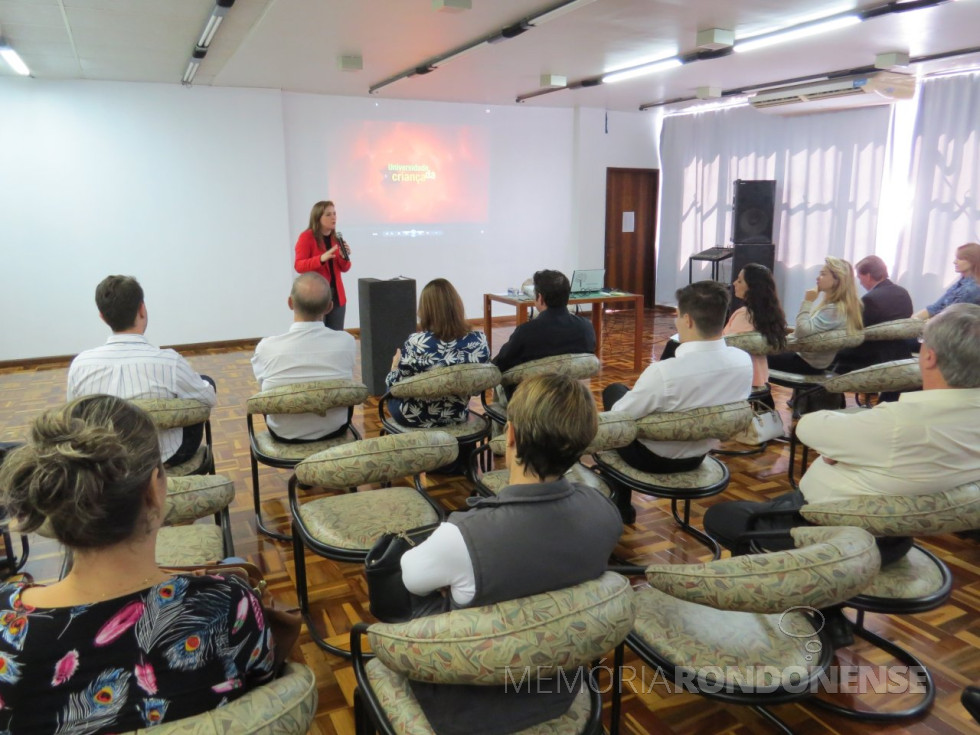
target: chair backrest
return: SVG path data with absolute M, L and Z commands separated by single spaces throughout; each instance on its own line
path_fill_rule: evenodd
M 876 536 L 913 536 L 936 535 L 980 529 L 980 483 L 973 482 L 940 492 L 908 496 L 876 495 L 831 502 L 804 505 L 800 512 L 807 521 L 823 526 L 832 525 L 845 525 L 859 527 Z
M 616 647 L 632 629 L 635 614 L 634 597 L 629 581 L 618 574 L 607 572 L 597 579 L 567 588 L 481 607 L 468 608 L 397 624 L 373 624 L 367 631 L 372 650 L 385 666 L 412 679 L 424 682 L 487 685 L 515 684 L 529 666 L 532 679 L 552 676 L 598 659 Z
M 836 352 L 842 349 L 854 347 L 862 343 L 864 339 L 862 331 L 852 335 L 845 329 L 835 329 L 810 335 L 799 340 L 790 335 L 787 341 L 787 347 L 788 351 L 805 352 Z
M 597 374 L 601 367 L 600 361 L 593 353 L 575 353 L 551 356 L 525 362 L 502 373 L 501 378 L 501 384 L 508 386 L 516 385 L 526 379 L 537 376 L 557 374 L 579 379 L 589 378 Z
M 913 318 L 906 318 L 887 321 L 865 327 L 863 332 L 865 341 L 873 341 L 907 339 L 913 339 L 921 337 L 926 321 Z
M 636 423 L 628 414 L 618 411 L 599 412 L 597 433 L 587 448 L 582 452 L 584 456 L 629 445 L 636 438 L 637 432 Z M 506 451 L 506 435 L 502 434 L 493 438 L 490 443 L 492 452 L 497 456 L 504 456 Z
M 129 399 L 129 402 L 147 412 L 158 430 L 181 428 L 202 423 L 210 419 L 211 408 L 205 404 L 192 399 L 168 398 L 156 398 L 152 399 Z
M 921 371 L 917 357 L 878 364 L 839 375 L 826 381 L 822 386 L 826 391 L 836 393 L 864 393 L 893 392 L 915 390 L 922 387 Z
M 140 733 L 151 732 L 155 735 L 226 735 L 230 733 L 237 735 L 306 735 L 315 716 L 318 698 L 315 675 L 308 667 L 288 661 L 284 671 L 280 677 L 251 691 L 223 706 L 197 715 L 157 725 L 151 729 L 134 731 Z
M 357 381 L 341 379 L 298 383 L 276 387 L 253 395 L 247 400 L 247 414 L 296 414 L 311 413 L 323 416 L 332 408 L 353 406 L 363 403 L 369 395 L 367 386 Z
M 400 380 L 390 388 L 390 395 L 399 398 L 431 399 L 449 397 L 468 398 L 485 390 L 491 389 L 500 383 L 501 375 L 497 367 L 489 363 L 464 363 L 455 365 L 434 368 L 425 372 Z
M 678 565 L 654 565 L 646 568 L 646 577 L 651 586 L 677 598 L 718 609 L 768 614 L 780 613 L 797 606 L 821 608 L 840 603 L 862 592 L 880 570 L 880 556 L 873 537 L 862 529 L 850 527 L 801 527 L 791 530 L 797 548 L 792 550 L 732 557 L 705 563 Z
M 655 412 L 636 421 L 637 436 L 645 439 L 665 441 L 692 441 L 712 438 L 725 440 L 733 436 L 747 427 L 754 415 L 750 405 L 746 400 L 722 405 L 671 412 Z
M 784 350 L 772 347 L 760 332 L 753 331 L 728 335 L 724 337 L 726 343 L 730 346 L 735 347 L 753 355 L 759 355 L 763 356 L 783 352 Z
M 222 475 L 194 475 L 196 476 L 167 477 L 167 491 L 164 524 L 171 525 L 188 522 L 216 514 L 228 507 L 235 497 L 235 490 L 233 481 Z
M 427 430 L 372 438 L 331 448 L 315 454 L 296 465 L 295 472 L 298 482 L 314 486 L 341 489 L 372 483 L 383 482 L 439 468 L 454 461 L 458 453 L 458 441 L 445 431 Z

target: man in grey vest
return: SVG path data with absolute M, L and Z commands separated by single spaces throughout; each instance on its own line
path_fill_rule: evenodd
M 422 596 L 447 588 L 453 608 L 484 605 L 575 585 L 601 576 L 623 529 L 620 515 L 613 503 L 592 488 L 572 483 L 562 475 L 575 463 L 597 433 L 596 404 L 586 387 L 569 377 L 552 375 L 522 381 L 508 407 L 506 459 L 511 483 L 495 497 L 479 499 L 468 512 L 455 512 L 423 543 L 402 556 L 403 583 L 411 593 Z M 489 735 L 517 731 L 562 715 L 576 695 L 556 679 L 553 686 L 524 691 L 485 686 L 433 685 L 411 681 L 413 692 L 437 735 Z

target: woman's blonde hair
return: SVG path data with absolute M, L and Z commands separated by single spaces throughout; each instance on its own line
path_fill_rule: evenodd
M 971 271 L 969 275 L 973 277 L 976 281 L 980 282 L 980 244 L 971 242 L 960 246 L 956 251 L 957 257 L 966 260 L 971 263 Z
M 465 318 L 463 303 L 457 291 L 447 279 L 439 278 L 431 281 L 424 287 L 420 295 L 418 313 L 420 328 L 435 335 L 441 341 L 447 342 L 465 337 L 471 330 Z
M 839 314 L 845 318 L 847 332 L 853 334 L 863 330 L 862 303 L 858 297 L 855 281 L 853 268 L 848 261 L 834 257 L 827 257 L 824 262 L 835 280 L 835 285 L 830 291 L 825 293 L 823 305 L 835 304 Z
M 311 210 L 309 228 L 312 232 L 317 243 L 323 247 L 328 248 L 320 228 L 320 220 L 325 211 L 328 207 L 335 206 L 333 202 L 329 200 L 325 200 L 315 203 Z

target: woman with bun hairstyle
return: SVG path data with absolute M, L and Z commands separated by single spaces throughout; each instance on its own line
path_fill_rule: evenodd
M 967 243 L 957 248 L 954 263 L 954 269 L 960 276 L 937 301 L 913 315 L 915 319 L 927 320 L 934 316 L 950 305 L 956 303 L 970 303 L 980 305 L 980 243 Z
M 334 307 L 324 318 L 325 326 L 338 331 L 343 330 L 346 308 L 346 296 L 341 275 L 351 269 L 350 248 L 336 230 L 337 214 L 333 201 L 326 200 L 315 203 L 310 213 L 309 228 L 301 233 L 296 243 L 294 268 L 297 273 L 318 272 L 330 283 Z
M 733 312 L 724 329 L 725 335 L 755 331 L 759 332 L 772 349 L 786 349 L 786 320 L 771 272 L 768 268 L 760 264 L 750 263 L 741 270 L 733 284 L 735 296 L 743 301 L 745 305 Z M 765 355 L 752 355 L 753 369 L 753 389 L 764 389 L 768 381 L 768 363 Z
M 22 582 L 0 585 L 0 730 L 12 733 L 117 733 L 169 722 L 219 707 L 273 676 L 273 644 L 259 603 L 247 585 L 236 577 L 170 575 L 160 570 L 155 563 L 155 546 L 164 515 L 167 488 L 155 428 L 147 414 L 118 397 L 85 396 L 44 414 L 34 423 L 30 443 L 10 454 L 0 470 L 0 498 L 10 519 L 25 533 L 35 531 L 47 520 L 50 532 L 73 553 L 73 568 L 62 580 L 44 587 Z
M 849 262 L 835 257 L 827 257 L 817 277 L 816 288 L 807 290 L 795 321 L 794 337 L 800 339 L 816 334 L 837 329 L 845 328 L 849 334 L 856 334 L 863 329 L 862 304 L 857 294 L 853 268 Z M 768 366 L 772 369 L 804 374 L 821 374 L 830 366 L 836 355 L 836 351 L 819 352 L 782 353 L 768 356 Z

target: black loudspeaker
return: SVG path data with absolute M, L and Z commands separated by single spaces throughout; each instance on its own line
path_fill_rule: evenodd
M 731 271 L 732 283 L 736 279 L 739 273 L 746 264 L 757 263 L 766 266 L 770 271 L 774 271 L 775 251 L 775 245 L 770 243 L 758 244 L 734 244 Z
M 737 244 L 745 243 L 751 244 L 772 242 L 775 195 L 775 180 L 736 180 L 734 184 L 732 234 L 732 241 Z
M 385 378 L 390 369 L 392 358 L 395 352 L 416 329 L 416 281 L 412 279 L 383 280 L 367 278 L 358 280 L 362 380 L 372 395 L 379 396 L 386 391 Z

